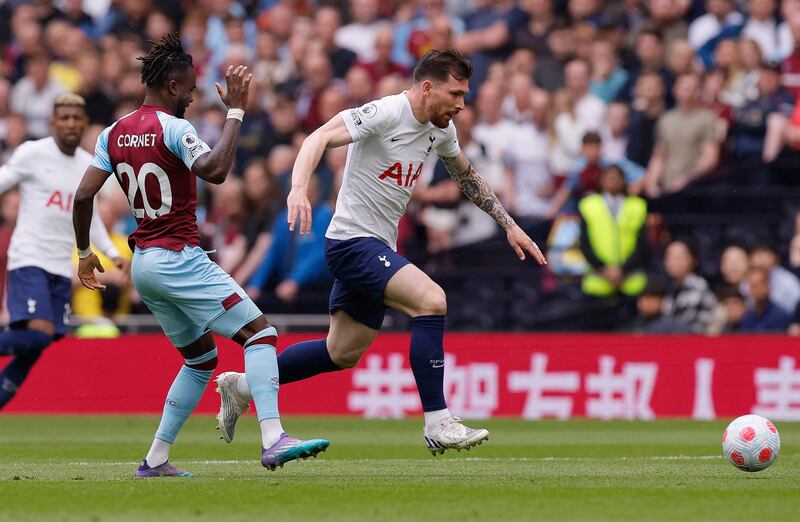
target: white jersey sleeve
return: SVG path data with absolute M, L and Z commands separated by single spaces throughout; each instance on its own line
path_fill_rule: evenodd
M 369 102 L 358 108 L 347 109 L 339 113 L 345 124 L 353 142 L 358 142 L 372 136 L 383 135 L 390 126 L 397 118 L 397 112 L 395 106 L 385 101 L 385 99 L 381 99 L 375 101 Z
M 452 120 L 451 120 L 446 130 L 446 139 L 438 143 L 435 149 L 439 157 L 456 157 L 460 152 L 460 148 L 457 137 L 456 128 Z
M 31 149 L 28 142 L 25 142 L 16 149 L 6 164 L 0 167 L 0 194 L 5 192 L 22 182 L 31 170 L 30 162 L 32 158 L 30 153 Z

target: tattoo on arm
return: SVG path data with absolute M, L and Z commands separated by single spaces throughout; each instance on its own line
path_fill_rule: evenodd
M 440 157 L 445 165 L 451 178 L 459 185 L 462 191 L 474 204 L 493 217 L 498 224 L 504 229 L 510 229 L 515 223 L 487 183 L 463 156 L 453 157 Z

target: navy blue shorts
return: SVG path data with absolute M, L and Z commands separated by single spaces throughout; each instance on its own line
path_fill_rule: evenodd
M 411 263 L 377 238 L 362 237 L 346 240 L 325 239 L 325 251 L 328 268 L 335 278 L 329 300 L 329 314 L 341 309 L 356 321 L 376 330 L 381 328 L 385 314 L 384 291 L 389 280 L 399 269 Z
M 56 336 L 61 337 L 67 333 L 71 309 L 70 305 L 71 297 L 71 282 L 69 278 L 52 274 L 38 267 L 23 267 L 8 272 L 7 281 L 7 304 L 10 316 L 10 324 L 25 322 L 34 319 L 40 319 L 54 322 Z

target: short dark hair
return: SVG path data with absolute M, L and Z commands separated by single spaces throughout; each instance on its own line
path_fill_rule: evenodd
M 146 56 L 136 58 L 143 62 L 141 81 L 149 87 L 161 87 L 169 80 L 170 76 L 193 66 L 191 55 L 184 52 L 178 33 L 166 33 L 159 42 L 148 41 L 153 46 Z
M 780 254 L 777 248 L 773 242 L 766 240 L 760 240 L 751 248 L 750 255 L 758 251 L 764 251 L 769 252 L 776 256 L 776 257 L 780 257 Z
M 602 139 L 599 133 L 594 131 L 588 131 L 583 135 L 582 140 L 583 145 L 593 144 L 598 145 L 602 144 Z
M 432 49 L 425 53 L 413 71 L 413 77 L 415 84 L 427 79 L 445 82 L 451 76 L 460 81 L 470 79 L 472 72 L 472 64 L 458 51 L 453 49 L 447 50 Z

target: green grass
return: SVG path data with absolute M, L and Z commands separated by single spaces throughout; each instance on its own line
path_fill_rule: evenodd
M 196 478 L 137 481 L 130 478 L 149 444 L 158 419 L 151 417 L 45 417 L 0 415 L 0 520 L 244 520 L 297 520 L 396 521 L 545 520 L 670 521 L 797 520 L 800 514 L 800 424 L 778 423 L 783 442 L 782 453 L 773 467 L 754 475 L 738 471 L 720 456 L 721 423 L 662 421 L 649 423 L 588 421 L 538 422 L 499 420 L 477 423 L 492 430 L 491 441 L 472 451 L 432 458 L 422 445 L 421 421 L 367 421 L 350 418 L 287 418 L 283 424 L 296 437 L 327 436 L 333 444 L 320 458 L 293 463 L 272 473 L 259 466 L 260 440 L 253 416 L 242 419 L 235 443 L 228 445 L 217 439 L 212 417 L 197 417 L 188 421 L 173 451 L 171 461 L 198 474 Z

